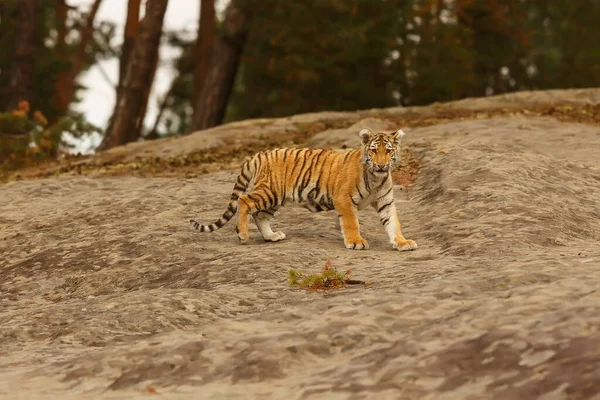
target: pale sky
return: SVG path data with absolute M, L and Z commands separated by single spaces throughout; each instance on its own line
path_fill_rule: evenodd
M 118 79 L 118 61 L 116 58 L 108 61 L 104 61 L 93 67 L 78 79 L 88 90 L 82 92 L 83 100 L 78 104 L 74 106 L 75 110 L 84 113 L 88 120 L 95 125 L 105 128 L 108 120 L 113 110 L 115 99 L 115 89 L 106 79 L 105 74 L 112 83 L 116 83 Z M 195 38 L 199 15 L 200 0 L 169 0 L 165 17 L 164 28 L 168 30 L 188 31 Z M 153 123 L 157 110 L 157 102 L 168 89 L 173 77 L 173 72 L 169 62 L 179 55 L 176 49 L 161 46 L 159 55 L 160 59 L 149 101 L 146 119 L 146 125 Z M 115 45 L 121 45 L 127 7 L 127 0 L 103 0 L 96 16 L 96 22 L 103 21 L 109 21 L 115 23 L 117 28 L 116 34 L 117 38 Z M 99 137 L 83 139 L 76 147 L 83 151 L 87 150 L 90 146 L 99 143 Z M 68 5 L 89 9 L 94 0 L 67 0 Z M 228 1 L 217 0 L 216 5 L 217 12 L 220 17 Z M 144 1 L 142 7 L 142 15 L 144 10 Z M 104 76 L 101 71 L 105 72 Z

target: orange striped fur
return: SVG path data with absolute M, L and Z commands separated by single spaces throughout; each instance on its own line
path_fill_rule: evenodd
M 390 134 L 374 133 L 366 128 L 359 132 L 363 143 L 360 148 L 344 153 L 321 149 L 276 149 L 258 153 L 243 164 L 232 193 L 228 208 L 220 219 L 209 225 L 202 225 L 190 219 L 191 226 L 203 232 L 211 232 L 222 227 L 239 211 L 237 231 L 240 241 L 248 240 L 248 217 L 252 216 L 265 241 L 278 241 L 286 238 L 284 232 L 273 232 L 269 222 L 280 207 L 289 203 L 296 203 L 314 212 L 335 210 L 338 215 L 345 245 L 348 249 L 368 249 L 368 243 L 360 234 L 357 213 L 368 204 L 375 208 L 394 248 L 401 251 L 417 249 L 415 241 L 405 239 L 402 233 L 394 202 L 391 172 L 393 166 L 397 161 L 399 145 L 404 132 L 400 130 Z

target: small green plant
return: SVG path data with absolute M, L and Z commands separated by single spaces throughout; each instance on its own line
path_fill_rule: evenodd
M 344 272 L 340 272 L 335 268 L 330 260 L 327 260 L 324 265 L 321 273 L 310 275 L 305 275 L 297 270 L 291 269 L 288 272 L 288 281 L 290 286 L 295 286 L 306 290 L 317 291 L 341 288 L 349 284 L 363 284 L 366 282 L 348 279 L 351 272 L 350 268 Z

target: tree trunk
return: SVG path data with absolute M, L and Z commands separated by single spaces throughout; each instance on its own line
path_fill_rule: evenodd
M 95 17 L 103 0 L 94 0 L 89 13 L 85 24 L 82 28 L 80 34 L 80 41 L 78 45 L 77 50 L 70 61 L 70 67 L 58 76 L 55 84 L 56 106 L 61 113 L 66 113 L 73 99 L 76 89 L 76 80 L 86 64 L 87 49 L 93 38 L 94 26 Z M 58 24 L 57 50 L 65 57 L 68 57 L 65 40 L 66 34 L 66 22 L 67 6 L 64 0 L 59 0 L 57 12 Z
M 16 42 L 14 58 L 10 74 L 10 99 L 8 105 L 8 109 L 16 109 L 19 103 L 23 101 L 31 102 L 34 67 L 34 56 L 36 45 L 36 29 L 38 6 L 38 0 L 20 0 L 17 9 Z
M 141 0 L 129 0 L 128 5 L 126 23 L 124 31 L 124 37 L 120 59 L 119 70 L 119 78 L 117 90 L 117 99 L 122 91 L 122 90 L 131 54 L 139 29 L 139 17 Z
M 157 50 L 151 62 L 151 68 L 149 80 L 147 81 L 151 83 L 145 87 L 143 101 L 142 106 L 136 119 L 136 128 L 132 135 L 128 136 L 127 142 L 134 141 L 143 136 L 143 130 L 144 122 L 147 110 L 148 103 L 150 95 L 152 83 L 154 80 L 156 72 L 158 65 L 158 57 L 159 55 Z
M 140 25 L 140 33 L 135 41 L 124 82 L 121 97 L 117 100 L 114 113 L 100 149 L 106 149 L 132 141 L 137 140 L 138 125 L 141 113 L 145 111 L 147 100 L 147 91 L 151 86 L 158 55 L 163 22 L 168 0 L 148 0 L 146 4 L 146 13 Z
M 56 24 L 57 28 L 56 53 L 59 57 L 61 61 L 67 64 L 68 56 L 66 40 L 67 34 L 67 27 L 68 5 L 66 4 L 66 0 L 57 0 L 56 11 Z M 69 73 L 70 67 L 65 72 L 58 74 L 54 86 L 55 96 L 57 108 L 63 112 L 71 101 L 70 86 L 68 82 L 69 78 Z
M 214 45 L 215 37 L 216 18 L 215 13 L 215 0 L 201 0 L 201 4 L 198 30 L 194 57 L 195 65 L 193 87 L 193 106 L 196 107 L 203 85 L 207 75 L 211 60 Z
M 244 1 L 244 7 L 240 7 L 240 1 L 232 0 L 227 8 L 222 30 L 217 39 L 211 59 L 209 70 L 196 104 L 192 127 L 196 130 L 204 129 L 218 125 L 222 123 L 229 98 L 232 90 L 241 56 L 246 41 L 249 23 L 251 17 L 249 12 L 252 2 Z
M 173 96 L 177 86 L 181 79 L 181 75 L 177 75 L 173 80 L 169 89 L 165 94 L 159 104 L 159 109 L 155 119 L 155 121 L 151 129 L 148 133 L 144 138 L 147 140 L 152 140 L 156 139 L 160 137 L 158 133 L 158 127 L 162 119 L 164 114 L 168 107 L 172 104 Z
M 68 5 L 66 4 L 66 0 L 57 0 L 56 11 L 57 41 L 57 47 L 64 46 L 66 44 L 67 28 L 66 22 L 67 18 L 68 10 Z

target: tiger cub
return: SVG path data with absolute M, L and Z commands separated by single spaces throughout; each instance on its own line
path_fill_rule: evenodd
M 276 149 L 258 153 L 243 164 L 232 193 L 228 207 L 220 219 L 209 225 L 202 225 L 194 220 L 190 220 L 191 225 L 202 232 L 211 232 L 222 227 L 239 211 L 236 231 L 241 242 L 248 239 L 248 215 L 252 216 L 265 241 L 281 241 L 287 236 L 282 232 L 272 232 L 270 221 L 278 209 L 289 202 L 296 203 L 313 212 L 335 210 L 338 215 L 346 249 L 368 249 L 368 243 L 360 234 L 357 212 L 369 204 L 375 208 L 394 248 L 400 251 L 415 250 L 418 244 L 403 237 L 394 202 L 391 174 L 392 167 L 397 162 L 399 144 L 404 133 L 401 129 L 391 134 L 373 132 L 368 129 L 362 129 L 359 134 L 363 144 L 360 148 L 344 153 L 321 149 Z M 254 189 L 245 194 L 250 185 Z

